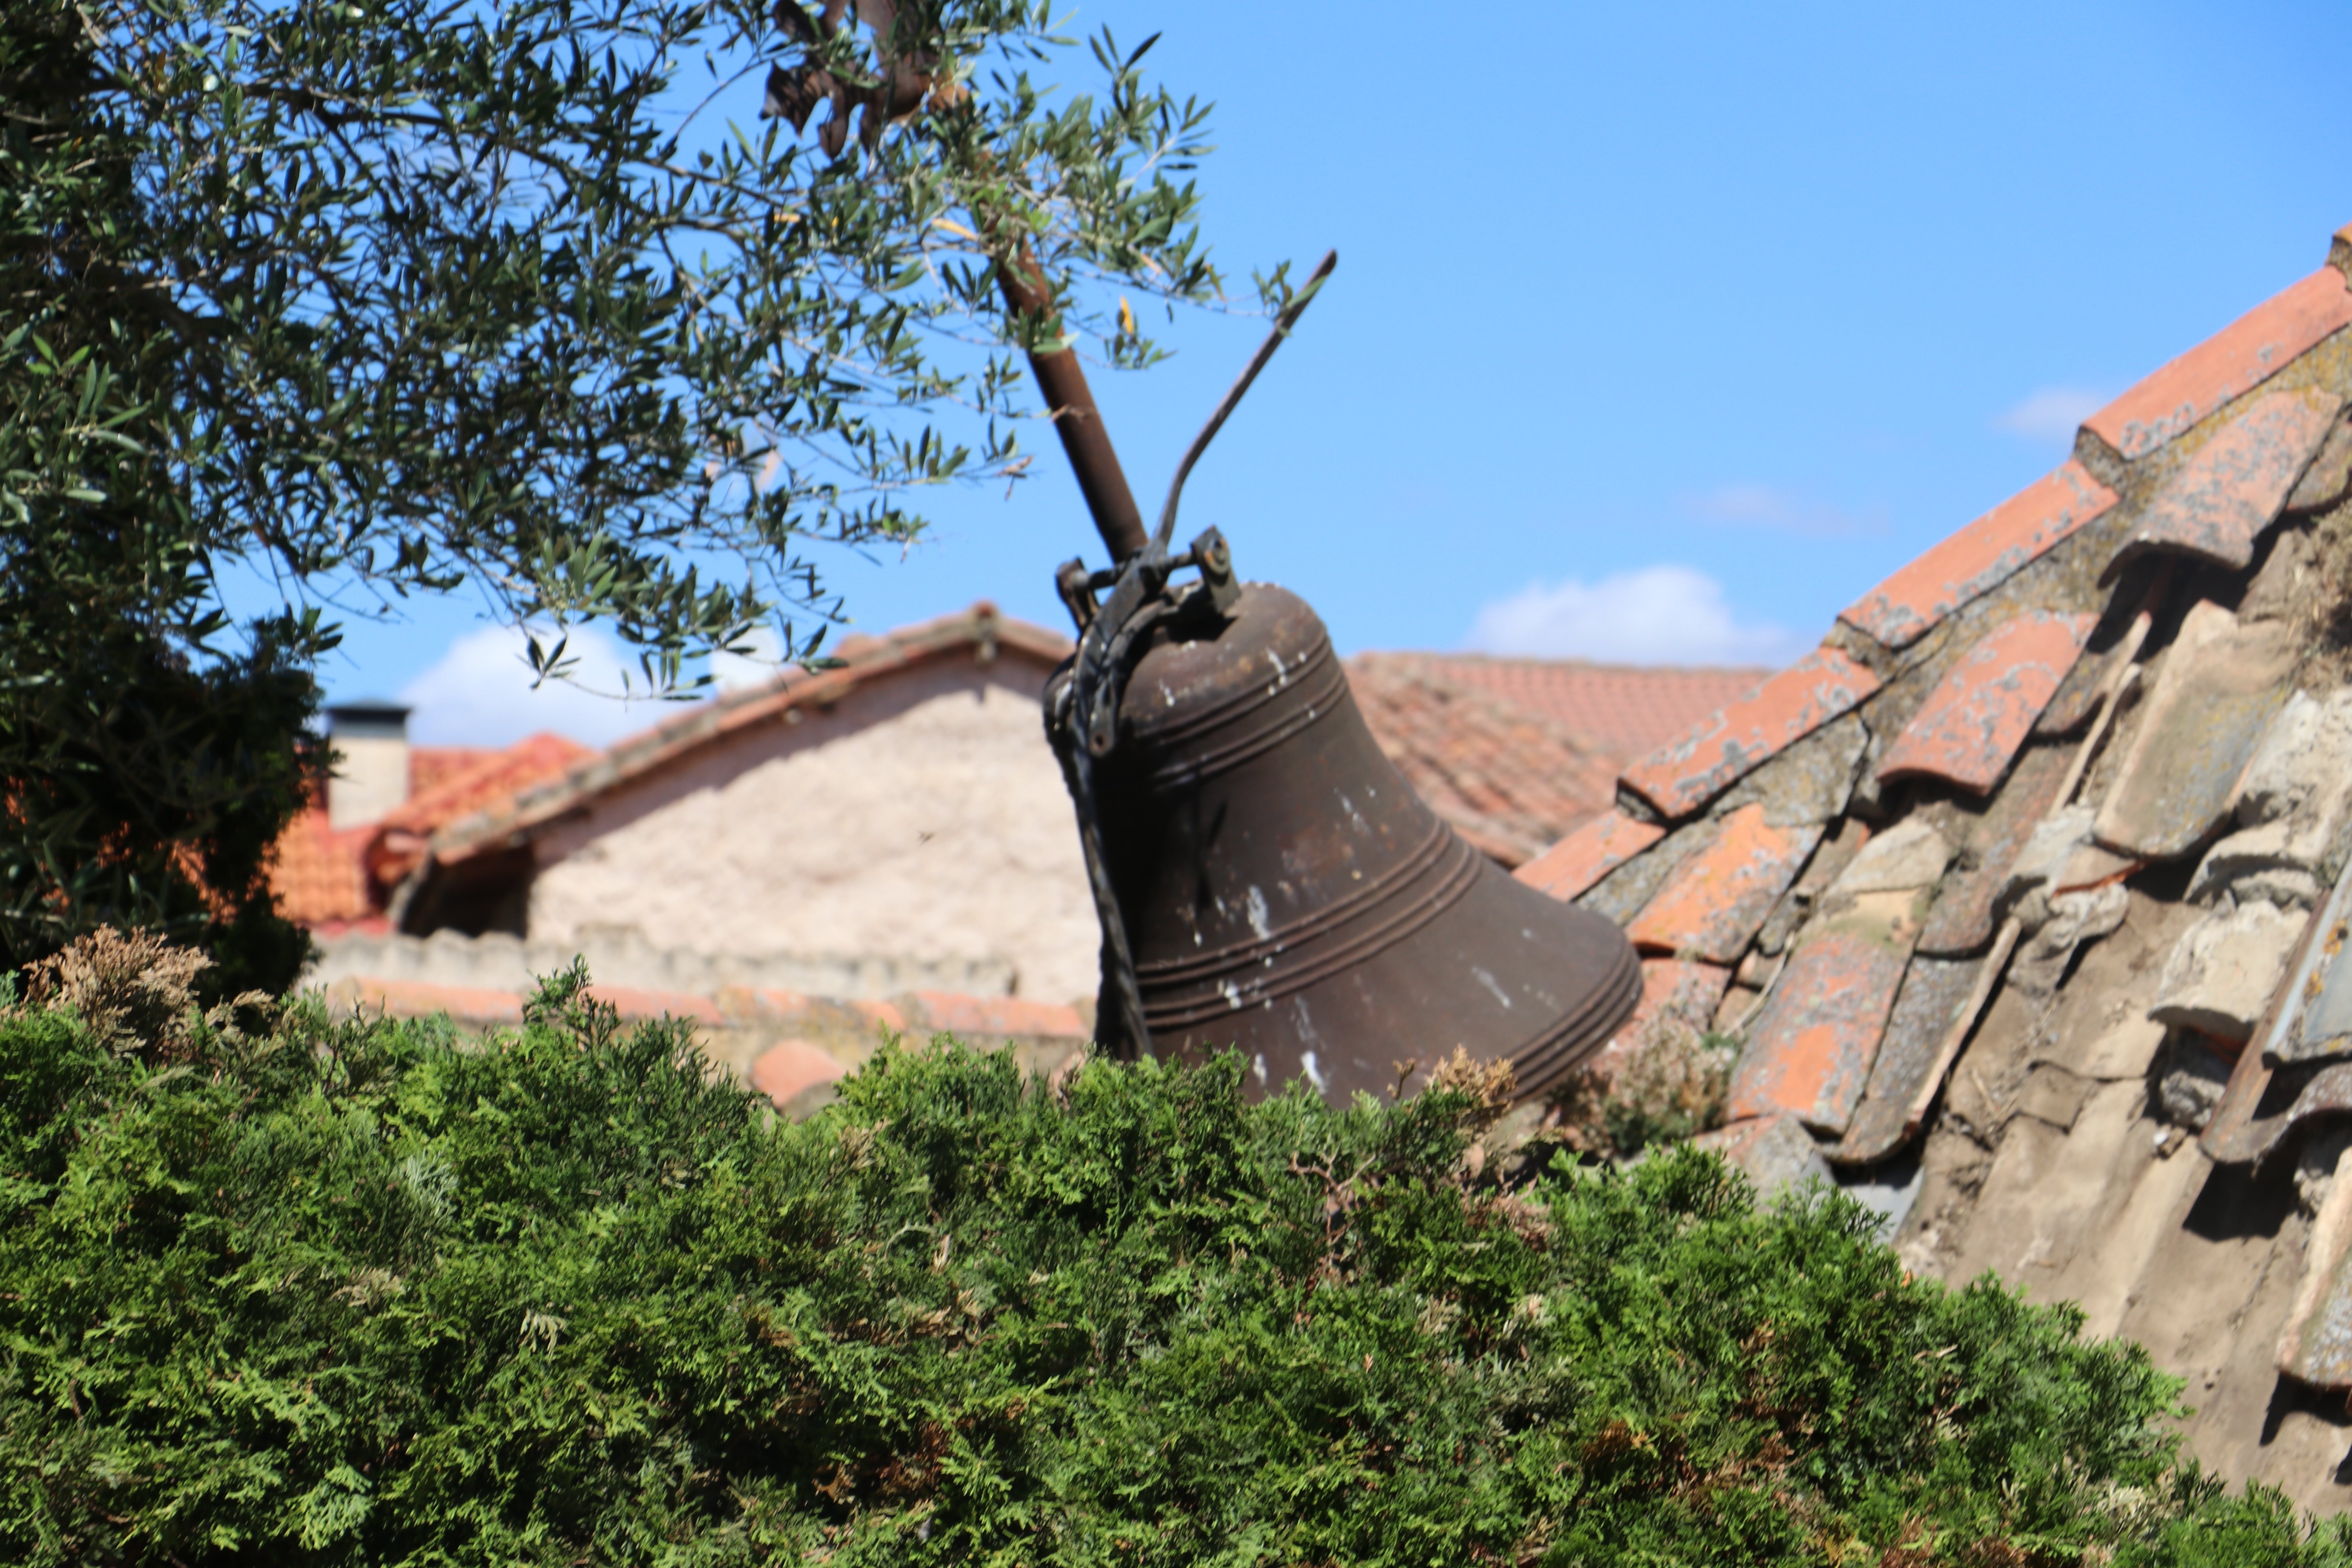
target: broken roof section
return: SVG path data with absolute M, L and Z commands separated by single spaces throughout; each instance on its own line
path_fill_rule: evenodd
M 2084 1300 L 2094 1332 L 2140 1336 L 2171 1371 L 2206 1379 L 2190 1444 L 2216 1469 L 2278 1481 L 2307 1504 L 2347 1507 L 2352 1489 L 2332 1479 L 2352 1432 L 2352 698 L 2342 644 L 2352 563 L 2352 229 L 2320 268 L 2127 391 L 2083 426 L 2071 458 L 1862 595 L 1813 653 L 1623 771 L 1614 809 L 1565 836 L 1517 875 L 1624 922 L 1652 966 L 1700 964 L 1733 977 L 1714 1008 L 1715 1027 L 1741 1036 L 1724 1148 L 1811 1149 L 1831 1169 L 1922 1161 L 1926 1184 L 1898 1240 L 1911 1263 L 1961 1280 L 1990 1266 L 2036 1291 Z M 2338 1394 L 2326 1430 L 2299 1450 L 2281 1432 L 2278 1377 Z

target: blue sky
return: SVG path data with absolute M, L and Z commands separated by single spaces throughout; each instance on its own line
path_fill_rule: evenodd
M 1282 581 L 1318 605 L 1342 648 L 1488 648 L 1662 662 L 1773 662 L 1801 652 L 1864 588 L 2063 458 L 2080 414 L 2318 265 L 2352 205 L 2339 72 L 2352 54 L 2352 7 L 2315 4 L 1865 5 L 1174 6 L 1166 0 L 1097 0 L 1073 12 L 1074 31 L 1109 23 L 1126 44 L 1164 32 L 1149 60 L 1160 80 L 1216 101 L 1217 152 L 1201 170 L 1205 230 L 1229 273 L 1339 248 L 1339 272 L 1188 484 L 1181 531 L 1218 523 L 1247 575 Z M 877 631 L 991 597 L 1011 614 L 1061 625 L 1049 578 L 1060 559 L 1101 551 L 1044 430 L 1038 480 L 942 500 L 933 537 L 906 558 L 819 557 L 860 630 Z M 406 695 L 421 741 L 499 742 L 544 727 L 602 741 L 659 716 L 572 692 L 524 696 L 512 647 L 461 597 L 387 626 L 356 626 L 323 674 L 331 697 Z M 1095 383 L 1131 479 L 1152 511 L 1171 466 L 1263 329 L 1253 318 L 1181 319 L 1171 363 Z M 1092 65 L 1074 55 L 1066 80 L 1090 86 Z

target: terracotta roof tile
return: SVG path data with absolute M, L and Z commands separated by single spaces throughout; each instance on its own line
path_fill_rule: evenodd
M 1780 828 L 1769 825 L 1763 805 L 1755 803 L 1729 813 L 1717 824 L 1714 839 L 1682 861 L 1629 925 L 1628 932 L 1639 952 L 1648 954 L 1693 957 L 1717 965 L 1736 964 L 1821 837 L 1819 826 Z
M 551 732 L 540 732 L 504 749 L 472 748 L 463 759 L 435 769 L 429 784 L 412 783 L 412 795 L 383 819 L 384 826 L 426 834 L 464 816 L 501 803 L 593 754 L 593 749 Z
M 1896 572 L 1839 617 L 1893 649 L 1907 647 L 1959 607 L 1992 590 L 2076 531 L 2112 509 L 2118 498 L 2072 459 L 1951 535 Z
M 2128 460 L 2160 447 L 2234 397 L 2251 390 L 2352 320 L 2352 294 L 2344 273 L 2327 265 L 2258 306 L 2221 332 L 2166 364 L 2093 416 L 2084 426 Z
M 383 912 L 371 898 L 362 858 L 366 843 L 375 830 L 371 824 L 337 832 L 331 827 L 324 805 L 313 805 L 296 817 L 280 836 L 274 850 L 269 878 L 282 915 L 299 924 L 314 929 L 362 921 Z
M 1858 931 L 1833 930 L 1802 942 L 1792 954 L 1750 1032 L 1732 1081 L 1727 1113 L 1734 1119 L 1793 1113 L 1816 1131 L 1842 1134 L 1861 1100 L 1909 957 L 1908 943 L 1892 944 Z
M 1562 834 L 1611 806 L 1617 761 L 1595 753 L 1555 721 L 1454 680 L 1433 663 L 1385 659 L 1359 664 L 1351 672 L 1350 688 L 1376 742 L 1427 805 L 1481 852 L 1507 866 L 1518 866 L 1558 840 Z
M 1655 825 L 1641 822 L 1612 809 L 1584 823 L 1538 858 L 1517 868 L 1515 878 L 1565 901 L 1578 898 L 1612 870 L 1662 838 L 1665 830 Z
M 1942 777 L 1981 795 L 1990 793 L 2076 660 L 2098 617 L 2031 611 L 2006 622 L 1956 661 L 1885 754 L 1876 772 L 1880 781 L 1919 775 Z
M 410 745 L 408 793 L 410 799 L 434 790 L 449 778 L 470 768 L 496 753 L 499 748 L 467 746 L 427 746 Z
M 753 1061 L 748 1074 L 751 1085 L 781 1109 L 811 1089 L 837 1081 L 846 1072 L 844 1065 L 814 1043 L 799 1039 L 786 1039 L 769 1048 Z
M 1706 1031 L 1729 984 L 1733 972 L 1725 966 L 1666 958 L 1654 958 L 1642 961 L 1642 994 L 1633 1014 L 1581 1068 L 1607 1084 L 1641 1048 L 1662 1018 L 1677 1021 L 1696 1031 Z
M 2143 510 L 2107 571 L 2110 577 L 2132 556 L 2153 549 L 2200 557 L 2235 571 L 2252 564 L 2256 539 L 2277 519 L 2290 493 L 2326 437 L 2342 402 L 2335 395 L 2313 390 L 2267 393 L 2252 399 L 2163 483 Z
M 1657 752 L 1622 776 L 1622 784 L 1671 820 L 1690 814 L 1795 742 L 1858 705 L 1878 689 L 1879 681 L 1870 671 L 1835 648 L 1822 647 L 1767 680 L 1678 742 Z
M 1622 763 L 1647 753 L 1751 690 L 1773 672 L 1761 668 L 1649 667 L 1599 664 L 1581 661 L 1411 653 L 1367 653 L 1349 660 L 1351 672 L 1399 669 L 1435 673 L 1454 685 L 1479 689 L 1555 721 L 1590 750 Z

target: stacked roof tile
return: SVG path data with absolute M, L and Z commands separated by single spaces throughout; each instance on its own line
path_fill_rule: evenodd
M 2352 544 L 2352 229 L 2321 268 L 2126 393 L 2084 425 L 2071 459 L 1900 569 L 1843 613 L 1821 647 L 1623 771 L 1614 804 L 1519 868 L 1521 879 L 1624 922 L 1661 988 L 1696 964 L 1736 978 L 1714 1015 L 1741 1036 L 1724 1146 L 1759 1147 L 1798 1132 L 1834 1167 L 1923 1157 L 1930 1175 L 1904 1236 L 1919 1262 L 1963 1277 L 1989 1264 L 2103 1303 L 2093 1328 L 2161 1336 L 2183 1293 L 2233 1291 L 2205 1337 L 2271 1333 L 2287 1384 L 2352 1391 L 2352 699 L 2324 637 L 2347 590 L 2325 569 L 2321 543 Z M 2316 1215 L 2283 1258 L 2302 1284 L 2250 1305 L 2260 1275 L 2222 1271 L 2200 1248 L 2231 1226 L 2278 1229 L 2275 1192 L 2297 1159 Z M 2287 1476 L 2260 1450 L 2279 1430 L 2266 1382 L 2267 1436 L 2220 1394 L 2199 1439 L 2222 1470 L 2280 1479 L 2307 1500 L 2336 1483 Z M 2150 1175 L 2186 1128 L 2203 1128 L 2201 1156 Z M 2221 1352 L 2191 1337 L 2156 1348 L 2189 1367 Z M 2035 1279 L 2063 1247 L 2084 1272 Z M 2060 1182 L 2069 1159 L 2087 1172 L 2079 1203 Z

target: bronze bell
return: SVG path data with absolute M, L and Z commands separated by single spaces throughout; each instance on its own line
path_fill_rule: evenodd
M 1247 584 L 1225 616 L 1173 617 L 1156 627 L 1125 682 L 1116 744 L 1095 771 L 1104 861 L 1125 927 L 1144 1024 L 1154 1052 L 1192 1058 L 1238 1047 L 1261 1093 L 1302 1075 L 1334 1102 L 1394 1088 L 1401 1058 L 1433 1063 L 1460 1045 L 1475 1059 L 1513 1058 L 1522 1096 L 1542 1093 L 1598 1048 L 1633 1011 L 1642 984 L 1634 951 L 1612 922 L 1520 884 L 1469 846 L 1428 808 L 1372 741 L 1319 616 L 1280 586 Z
M 1202 1056 L 1238 1047 L 1259 1094 L 1304 1077 L 1335 1104 L 1396 1087 L 1399 1061 L 1436 1062 L 1460 1046 L 1480 1061 L 1511 1058 L 1522 1098 L 1551 1089 L 1630 1017 L 1641 992 L 1640 964 L 1623 933 L 1606 919 L 1522 886 L 1468 846 L 1427 807 L 1372 741 L 1319 617 L 1284 588 L 1235 582 L 1226 542 L 1211 528 L 1181 556 L 1168 552 L 1184 478 L 1336 264 L 1335 254 L 1318 265 L 1180 462 L 1156 530 L 1148 536 L 1074 353 L 1033 352 L 1032 365 L 1055 413 L 1055 426 L 1115 564 L 1107 572 L 1065 563 L 1056 584 L 1082 635 L 1077 653 L 1046 690 L 1047 726 L 1072 794 L 1104 939 L 1097 1037 L 1117 1055 Z M 1012 270 L 1000 271 L 1010 305 L 1040 310 Z

